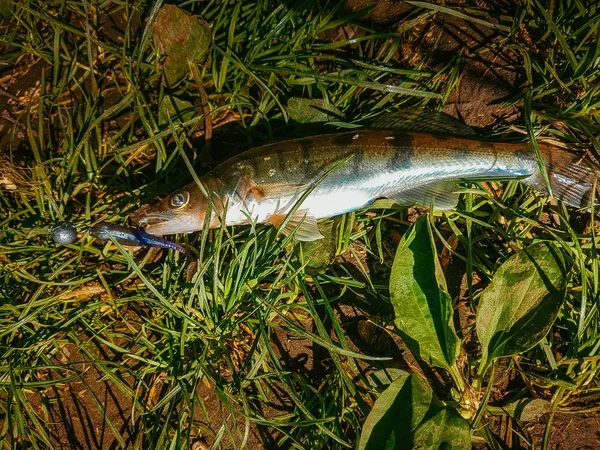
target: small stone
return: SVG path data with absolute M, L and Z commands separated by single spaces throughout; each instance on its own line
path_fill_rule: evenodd
M 66 244 L 71 244 L 76 241 L 77 237 L 77 232 L 76 227 L 72 224 L 66 222 L 62 222 L 53 228 L 51 235 L 52 235 L 52 238 L 56 243 L 65 245 Z

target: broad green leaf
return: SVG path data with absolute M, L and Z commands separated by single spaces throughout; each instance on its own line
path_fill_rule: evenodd
M 521 421 L 535 421 L 540 419 L 544 414 L 548 413 L 551 407 L 551 403 L 547 400 L 536 398 L 523 398 L 510 403 L 503 407 L 491 406 L 486 407 L 487 412 L 494 415 L 507 415 Z
M 399 377 L 404 375 L 406 372 L 400 369 L 394 368 L 387 368 L 385 369 L 381 369 L 370 374 L 369 377 L 369 382 L 371 387 L 379 391 L 382 391 L 390 385 L 394 381 Z
M 453 312 L 452 300 L 447 292 L 445 279 L 438 258 L 428 218 L 423 216 L 412 225 L 403 237 L 397 250 L 391 273 L 390 286 L 391 301 L 395 312 L 395 322 L 405 343 L 417 357 L 435 366 L 448 369 L 454 366 L 460 350 L 460 341 L 454 330 L 452 318 Z
M 197 63 L 204 64 L 207 59 L 212 42 L 212 34 L 209 24 L 199 17 L 191 15 L 174 5 L 165 5 L 160 10 L 152 27 L 153 37 L 162 54 L 166 55 L 164 63 L 164 72 L 167 84 L 172 86 L 178 82 L 188 73 L 189 67 L 188 63 Z
M 420 376 L 395 369 L 393 374 L 396 378 L 380 396 L 375 403 L 363 426 L 358 448 L 359 450 L 406 449 L 471 449 L 469 424 L 454 410 L 443 405 L 434 395 L 430 387 Z
M 193 106 L 190 102 L 182 100 L 178 98 L 170 96 L 165 96 L 159 106 L 158 120 L 160 125 L 181 122 L 188 120 L 194 117 L 195 113 Z
M 552 244 L 538 243 L 518 252 L 503 263 L 494 276 L 490 284 L 481 295 L 477 319 L 477 333 L 483 349 L 482 365 L 488 364 L 494 358 L 513 355 L 527 350 L 539 342 L 547 333 L 556 318 L 564 297 L 564 288 L 566 279 L 564 263 L 560 254 Z
M 288 101 L 287 107 L 290 117 L 294 120 L 301 123 L 326 122 L 342 117 L 342 113 L 333 105 L 322 99 L 313 99 L 296 97 L 292 97 Z
M 10 17 L 11 14 L 14 9 L 14 3 L 10 0 L 0 0 L 0 16 L 5 17 Z
M 468 450 L 472 449 L 471 438 L 470 425 L 455 409 L 439 405 L 438 409 L 432 408 L 435 412 L 428 414 L 427 418 L 414 432 L 413 449 L 442 449 L 446 450 L 455 449 L 463 449 Z
M 325 271 L 336 255 L 337 229 L 334 219 L 327 221 L 323 221 L 318 224 L 319 230 L 324 237 L 318 240 L 299 243 L 306 266 L 307 273 L 314 275 Z
M 534 399 L 524 399 L 510 403 L 505 408 L 510 416 L 518 420 L 525 421 L 536 421 L 549 412 L 551 408 L 551 403 L 547 400 L 538 398 Z
M 427 384 L 418 376 L 405 372 L 394 380 L 388 388 L 377 399 L 363 426 L 358 450 L 385 449 L 395 449 L 412 441 L 412 432 L 419 425 L 429 409 L 432 401 L 433 393 Z

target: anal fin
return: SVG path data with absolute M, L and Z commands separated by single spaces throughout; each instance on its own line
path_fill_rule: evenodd
M 296 240 L 303 241 L 312 241 L 320 239 L 324 237 L 319 231 L 316 217 L 306 210 L 296 210 L 289 218 L 285 224 L 284 223 L 287 216 L 286 214 L 273 214 L 268 220 L 268 222 L 277 227 L 284 226 L 281 230 L 285 235 L 289 235 L 293 233 Z
M 400 205 L 416 205 L 425 207 L 429 207 L 433 204 L 434 210 L 450 210 L 456 208 L 459 198 L 459 194 L 455 192 L 457 188 L 454 183 L 444 181 L 416 187 L 399 192 L 394 192 L 386 194 L 385 196 Z

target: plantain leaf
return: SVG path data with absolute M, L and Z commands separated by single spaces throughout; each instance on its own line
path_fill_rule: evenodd
M 455 332 L 452 319 L 453 311 L 452 301 L 447 291 L 445 279 L 438 258 L 428 218 L 423 216 L 412 225 L 403 237 L 396 252 L 390 279 L 390 294 L 395 313 L 395 322 L 405 343 L 416 356 L 432 365 L 449 370 L 454 366 L 460 350 L 460 341 Z
M 494 415 L 507 415 L 521 421 L 527 422 L 530 421 L 536 421 L 550 411 L 551 404 L 548 400 L 537 398 L 522 398 L 501 407 L 487 405 L 486 410 L 487 412 Z
M 335 220 L 321 221 L 318 225 L 319 230 L 324 238 L 313 241 L 299 242 L 302 250 L 303 258 L 306 263 L 305 267 L 308 274 L 313 275 L 324 272 L 336 256 L 337 228 Z
M 427 418 L 414 432 L 413 448 L 418 449 L 442 449 L 446 450 L 455 449 L 463 449 L 467 450 L 472 449 L 470 428 L 469 424 L 455 409 L 448 407 L 444 407 L 440 405 L 437 409 L 433 407 L 433 414 L 429 413 Z
M 528 421 L 536 421 L 549 412 L 551 408 L 551 404 L 548 400 L 537 398 L 533 399 L 522 399 L 511 403 L 505 407 L 509 415 L 515 419 L 527 422 Z
M 212 42 L 212 34 L 209 24 L 200 17 L 191 15 L 174 5 L 164 5 L 158 13 L 152 27 L 153 38 L 160 50 L 166 57 L 164 61 L 164 73 L 167 84 L 172 86 L 178 82 L 188 73 L 189 67 L 188 63 L 197 63 L 204 64 L 207 59 Z
M 190 119 L 195 116 L 195 111 L 193 105 L 188 101 L 182 100 L 176 97 L 166 95 L 160 103 L 159 105 L 158 120 L 160 125 L 175 123 L 179 123 Z
M 287 107 L 290 117 L 297 122 L 303 123 L 326 122 L 343 117 L 341 111 L 331 104 L 322 99 L 313 99 L 296 97 L 292 97 L 288 101 Z
M 369 375 L 369 383 L 372 388 L 380 392 L 384 390 L 394 381 L 399 377 L 404 375 L 406 372 L 400 369 L 394 368 L 385 368 L 374 372 Z
M 489 363 L 493 358 L 513 355 L 527 350 L 537 344 L 547 333 L 556 318 L 563 301 L 566 278 L 564 262 L 555 246 L 545 243 L 537 243 L 515 254 L 502 264 L 494 276 L 491 283 L 482 293 L 477 316 L 477 333 L 483 349 L 482 366 Z
M 430 387 L 420 376 L 395 369 L 394 373 L 395 379 L 376 401 L 364 424 L 358 446 L 358 450 L 405 449 L 463 449 L 467 450 L 471 448 L 470 433 L 469 425 L 455 410 L 444 405 L 435 397 Z
M 14 9 L 14 3 L 10 0 L 0 0 L 0 16 L 8 18 L 9 17 L 10 17 Z

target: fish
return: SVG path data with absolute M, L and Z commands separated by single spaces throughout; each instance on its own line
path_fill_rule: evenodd
M 99 222 L 89 228 L 89 233 L 97 239 L 105 241 L 111 240 L 111 237 L 123 245 L 149 247 L 170 249 L 180 252 L 187 256 L 186 250 L 181 245 L 153 235 L 141 230 L 109 222 Z
M 149 233 L 160 235 L 194 232 L 209 227 L 264 223 L 278 227 L 286 234 L 293 233 L 297 240 L 310 241 L 322 238 L 316 221 L 364 208 L 379 198 L 388 198 L 400 205 L 432 206 L 438 210 L 454 209 L 458 203 L 457 181 L 516 179 L 544 194 L 549 194 L 575 208 L 588 208 L 595 195 L 596 178 L 600 172 L 598 165 L 576 153 L 541 141 L 538 146 L 547 174 L 545 178 L 531 143 L 513 143 L 491 142 L 480 139 L 472 129 L 450 117 L 432 115 L 412 129 L 405 129 L 406 117 L 390 115 L 369 127 L 281 141 L 254 148 L 226 160 L 195 182 L 176 191 L 154 206 L 142 208 L 131 217 Z

